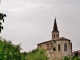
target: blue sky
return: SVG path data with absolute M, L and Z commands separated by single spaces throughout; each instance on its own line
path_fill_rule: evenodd
M 79 29 L 80 25 L 80 0 L 65 0 L 67 1 L 63 0 L 2 0 L 2 3 L 0 3 L 0 12 L 2 12 L 8 15 L 7 16 L 5 19 L 5 22 L 3 23 L 4 29 L 0 35 L 4 38 L 8 40 L 10 40 L 15 44 L 23 43 L 21 45 L 21 46 L 23 50 L 21 51 L 29 51 L 36 48 L 38 43 L 45 42 L 43 41 L 51 40 L 51 32 L 53 28 L 54 22 L 55 15 L 56 16 L 58 27 L 58 28 L 60 32 L 60 37 L 65 37 L 69 39 L 70 39 L 73 44 L 73 51 L 76 50 L 80 50 L 80 40 L 79 42 L 80 38 L 80 27 Z

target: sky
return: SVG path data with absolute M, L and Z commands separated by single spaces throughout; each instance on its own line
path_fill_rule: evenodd
M 53 29 L 54 21 L 55 17 L 56 17 L 58 28 L 58 29 L 60 33 L 60 37 L 64 37 L 70 39 L 72 43 L 73 51 L 78 50 L 80 50 L 80 0 L 2 0 L 2 2 L 0 4 L 0 12 L 5 14 L 8 16 L 4 18 L 6 19 L 5 20 L 3 24 L 4 28 L 4 29 L 0 35 L 1 36 L 6 39 L 12 41 L 12 43 L 16 44 L 20 44 L 21 42 L 21 45 L 22 51 L 26 51 L 27 52 L 36 48 L 37 48 L 37 44 L 45 41 L 51 40 L 52 36 L 51 38 L 51 33 Z

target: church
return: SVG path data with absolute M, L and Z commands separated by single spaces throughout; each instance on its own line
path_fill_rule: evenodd
M 56 17 L 54 20 L 54 24 L 52 32 L 52 39 L 44 42 L 42 42 L 38 44 L 37 43 L 37 48 L 40 49 L 44 49 L 48 58 L 48 60 L 61 60 L 64 56 L 71 55 L 72 55 L 72 45 L 71 40 L 68 39 L 64 37 L 60 37 L 59 35 L 59 31 L 57 26 Z

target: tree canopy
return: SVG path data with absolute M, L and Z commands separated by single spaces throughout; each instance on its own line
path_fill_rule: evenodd
M 26 55 L 27 60 L 47 60 L 47 56 L 45 55 L 45 51 L 41 49 L 42 50 L 36 49 L 32 50 L 32 51 L 27 53 L 27 57 Z
M 4 17 L 6 17 L 6 14 L 0 13 L 0 34 L 3 28 L 1 20 L 2 21 L 4 22 Z
M 22 56 L 21 57 L 20 52 L 21 48 L 20 45 L 16 45 L 12 44 L 12 42 L 11 41 L 7 41 L 6 39 L 1 38 L 0 41 L 0 60 L 21 60 Z

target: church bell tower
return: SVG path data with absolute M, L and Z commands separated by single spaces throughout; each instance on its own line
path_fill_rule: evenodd
M 59 38 L 59 33 L 57 25 L 56 18 L 54 20 L 54 25 L 52 33 L 52 40 L 56 40 L 54 39 Z

